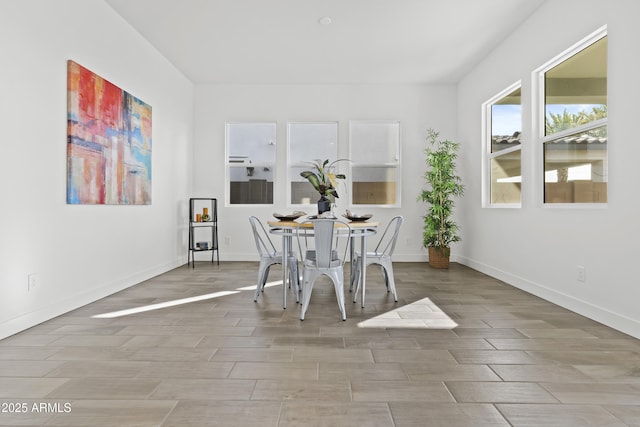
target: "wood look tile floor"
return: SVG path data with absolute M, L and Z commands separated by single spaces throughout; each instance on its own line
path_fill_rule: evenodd
M 369 268 L 365 309 L 347 299 L 347 321 L 341 321 L 332 286 L 325 278 L 316 283 L 305 322 L 299 321 L 299 308 L 290 292 L 287 310 L 282 308 L 282 285 L 269 286 L 256 303 L 252 299 L 258 264 L 253 262 L 197 263 L 195 268 L 184 266 L 0 341 L 0 425 L 30 426 L 383 426 L 640 426 L 640 341 L 455 263 L 447 270 L 433 270 L 423 263 L 395 263 L 399 300 L 396 304 L 384 288 L 379 269 Z M 282 272 L 275 266 L 269 280 L 278 281 Z

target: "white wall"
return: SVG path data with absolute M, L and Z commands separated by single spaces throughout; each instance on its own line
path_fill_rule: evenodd
M 637 243 L 640 236 L 638 192 L 637 184 L 640 180 L 637 105 L 640 95 L 637 47 L 640 34 L 637 18 L 640 14 L 640 2 L 629 0 L 606 2 L 595 0 L 556 0 L 547 2 L 458 84 L 458 136 L 463 145 L 461 163 L 468 192 L 458 210 L 464 231 L 463 240 L 456 249 L 459 261 L 549 300 L 640 338 L 640 285 L 635 269 L 638 254 Z M 541 150 L 532 139 L 531 107 L 532 71 L 603 25 L 608 25 L 609 184 L 607 207 L 590 209 L 547 207 L 541 205 Z M 481 204 L 481 104 L 518 79 L 522 79 L 523 107 L 523 202 L 521 209 L 482 209 Z M 577 281 L 577 265 L 586 266 L 586 283 Z
M 193 121 L 193 85 L 159 54 L 102 0 L 23 0 L 0 2 L 0 90 L 1 96 L 0 184 L 1 188 L 0 231 L 0 338 L 4 337 L 180 265 L 186 257 L 184 229 L 190 185 Z M 152 204 L 147 206 L 106 206 L 66 205 L 66 61 L 72 59 L 151 105 L 153 109 Z M 29 273 L 38 273 L 40 282 L 31 292 L 27 292 L 27 278 Z
M 452 137 L 455 132 L 456 94 L 454 86 L 447 86 L 291 85 L 262 86 L 258 85 L 199 85 L 196 89 L 196 112 L 194 170 L 194 197 L 216 197 L 220 199 L 219 225 L 220 229 L 220 258 L 224 260 L 256 260 L 257 255 L 250 231 L 248 216 L 254 214 L 265 220 L 271 218 L 273 212 L 285 213 L 295 210 L 286 204 L 286 122 L 339 121 L 339 157 L 348 157 L 348 120 L 397 120 L 401 122 L 402 208 L 351 208 L 338 198 L 336 212 L 340 214 L 349 208 L 358 213 L 373 213 L 375 218 L 385 224 L 393 215 L 404 214 L 405 221 L 396 251 L 396 259 L 403 261 L 426 260 L 426 252 L 421 248 L 422 220 L 425 205 L 415 201 L 423 184 L 424 158 L 423 151 L 426 147 L 426 129 L 432 127 L 441 131 L 443 136 Z M 226 121 L 277 121 L 277 164 L 274 188 L 275 205 L 254 207 L 224 206 L 225 188 L 225 125 Z M 317 212 L 317 207 L 311 207 L 306 211 L 310 214 Z

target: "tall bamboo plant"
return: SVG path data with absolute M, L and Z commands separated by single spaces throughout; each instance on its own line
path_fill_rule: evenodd
M 458 234 L 459 228 L 452 218 L 454 203 L 454 198 L 461 197 L 464 193 L 464 186 L 456 172 L 456 162 L 459 144 L 448 140 L 441 140 L 437 131 L 429 129 L 427 133 L 428 146 L 425 150 L 427 168 L 424 177 L 430 188 L 422 190 L 418 199 L 429 204 L 428 211 L 424 217 L 423 236 L 423 246 L 427 248 L 432 246 L 439 250 L 449 250 L 450 244 L 461 240 Z

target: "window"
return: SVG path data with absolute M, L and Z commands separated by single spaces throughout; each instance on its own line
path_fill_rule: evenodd
M 226 123 L 227 154 L 228 200 L 230 205 L 257 204 L 273 204 L 273 196 L 276 156 L 276 123 Z
M 338 157 L 338 122 L 319 123 L 288 123 L 288 144 L 289 150 L 288 159 L 289 165 L 288 169 L 289 195 L 289 201 L 291 205 L 308 205 L 316 203 L 320 197 L 318 193 L 306 179 L 300 176 L 300 172 L 311 169 L 310 163 L 317 159 L 335 161 Z M 340 198 L 344 196 L 344 192 L 337 188 Z
M 607 203 L 607 165 L 607 43 L 606 30 L 601 30 L 566 52 L 541 70 L 540 76 L 544 90 L 542 95 L 544 100 L 544 123 L 541 141 L 543 146 L 544 160 L 544 203 Z
M 352 205 L 376 205 L 399 206 L 400 202 L 400 175 L 399 171 L 400 157 L 400 123 L 395 121 L 370 122 L 352 121 L 350 125 L 350 147 L 351 173 L 352 193 Z
M 521 205 L 521 184 L 522 180 L 521 167 L 521 136 L 522 120 L 521 89 L 519 81 L 484 104 L 486 129 L 485 133 L 486 159 L 485 188 L 489 188 L 485 193 L 485 205 L 487 200 L 491 206 Z

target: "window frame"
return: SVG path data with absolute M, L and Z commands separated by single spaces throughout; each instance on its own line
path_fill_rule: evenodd
M 549 209 L 607 209 L 609 198 L 605 203 L 593 202 L 545 202 L 545 143 L 573 134 L 583 132 L 599 127 L 608 126 L 608 113 L 606 118 L 597 120 L 581 125 L 560 131 L 550 135 L 546 135 L 546 96 L 545 73 L 591 46 L 600 40 L 608 36 L 608 30 L 606 24 L 571 46 L 545 63 L 534 71 L 532 81 L 534 85 L 533 117 L 532 117 L 535 152 L 538 167 L 535 168 L 536 196 L 537 206 Z M 607 146 L 607 165 L 609 148 Z M 609 189 L 609 182 L 608 177 L 606 183 Z M 609 86 L 607 72 L 607 87 Z
M 304 178 L 297 176 L 292 176 L 292 167 L 303 167 L 310 170 L 314 167 L 310 163 L 316 159 L 308 159 L 308 163 L 293 163 L 291 151 L 291 125 L 335 125 L 335 142 L 329 142 L 329 145 L 335 144 L 335 154 L 329 156 L 329 161 L 334 161 L 339 158 L 340 146 L 340 125 L 338 121 L 293 121 L 287 122 L 287 143 L 286 172 L 287 176 L 286 201 L 287 208 L 302 209 L 310 209 L 316 205 L 320 195 L 316 193 L 315 198 L 311 199 L 309 204 L 299 203 L 292 203 L 292 190 L 291 185 L 294 179 L 304 181 Z M 340 188 L 338 188 L 339 194 L 341 193 Z M 337 165 L 338 169 L 341 166 Z
M 523 162 L 522 153 L 522 132 L 524 121 L 522 111 L 522 81 L 518 80 L 507 87 L 483 103 L 482 107 L 483 141 L 482 180 L 482 204 L 483 208 L 521 208 L 525 181 L 522 171 Z M 521 142 L 516 146 L 504 149 L 496 152 L 492 152 L 492 126 L 493 128 L 492 106 L 505 97 L 518 89 L 521 89 L 521 112 L 520 116 L 521 122 L 520 126 L 521 138 Z M 491 197 L 491 186 L 492 182 L 491 169 L 491 161 L 502 156 L 516 152 L 520 152 L 521 175 L 520 198 L 520 203 L 493 203 Z
M 278 126 L 276 121 L 227 121 L 225 124 L 225 184 L 224 197 L 225 207 L 258 207 L 273 206 L 276 204 L 278 183 L 277 173 L 278 163 L 277 148 L 273 162 L 273 184 L 272 203 L 231 203 L 231 168 L 241 166 L 231 166 L 232 162 L 230 160 L 230 126 L 237 125 L 249 125 L 253 124 L 264 125 L 272 125 L 274 130 L 273 139 L 269 144 L 277 147 Z
M 401 153 L 402 149 L 402 122 L 399 120 L 349 120 L 349 173 L 347 177 L 350 191 L 349 198 L 349 204 L 353 209 L 370 208 L 400 208 L 402 205 L 402 157 Z M 398 129 L 397 142 L 395 149 L 396 153 L 394 162 L 382 163 L 359 163 L 353 160 L 353 124 L 358 124 L 362 125 L 371 124 L 375 125 L 386 124 L 397 125 Z M 354 203 L 354 185 L 353 174 L 354 165 L 362 167 L 379 167 L 394 168 L 396 172 L 395 190 L 396 192 L 395 203 L 389 204 L 380 204 L 372 203 L 368 204 Z

